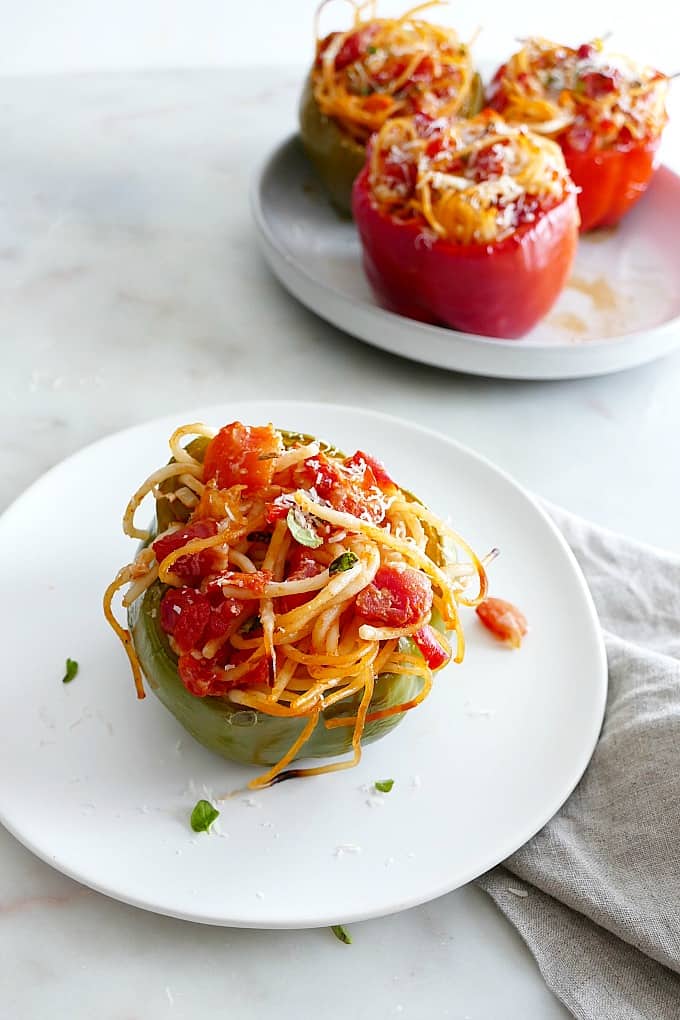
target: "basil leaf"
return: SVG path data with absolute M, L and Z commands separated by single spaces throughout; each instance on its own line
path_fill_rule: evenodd
M 79 669 L 79 665 L 77 661 L 67 657 L 65 667 L 65 674 L 62 680 L 63 684 L 70 683 L 76 676 Z
M 301 512 L 298 507 L 291 507 L 286 518 L 288 528 L 293 538 L 301 545 L 311 548 L 317 548 L 323 544 L 323 540 L 316 532 Z
M 340 925 L 335 925 L 330 927 L 332 932 L 338 940 L 348 945 L 352 943 L 352 937 L 344 926 Z
M 240 628 L 240 634 L 245 635 L 249 634 L 262 627 L 260 617 L 257 615 L 247 620 Z
M 369 45 L 367 49 L 368 54 L 372 55 L 376 53 L 377 51 L 377 47 L 372 45 Z
M 346 571 L 352 568 L 358 561 L 358 558 L 352 551 L 346 551 L 332 561 L 329 567 L 329 575 L 332 576 L 338 573 Z
M 253 531 L 247 535 L 247 541 L 252 542 L 269 543 L 271 539 L 271 533 L 264 531 Z
M 376 781 L 374 784 L 376 790 L 383 793 L 389 793 L 392 789 L 394 785 L 394 779 L 388 779 L 386 780 Z
M 201 798 L 196 804 L 192 811 L 190 818 L 191 828 L 196 832 L 207 832 L 212 824 L 220 813 L 209 801 Z

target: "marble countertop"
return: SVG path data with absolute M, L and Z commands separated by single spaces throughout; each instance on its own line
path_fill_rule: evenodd
M 492 381 L 445 373 L 379 353 L 323 323 L 289 298 L 268 272 L 256 247 L 246 196 L 254 169 L 272 145 L 293 128 L 299 74 L 280 69 L 103 74 L 4 79 L 0 107 L 4 167 L 0 212 L 0 297 L 3 331 L 0 418 L 6 439 L 0 450 L 0 510 L 50 466 L 81 446 L 120 427 L 190 406 L 239 398 L 293 397 L 374 407 L 438 429 L 485 453 L 539 495 L 645 541 L 680 550 L 677 528 L 680 354 L 627 373 L 576 382 L 531 383 Z M 19 1020 L 68 1015 L 75 1020 L 153 1020 L 194 1017 L 200 1012 L 241 1017 L 312 1015 L 322 1002 L 326 1018 L 392 1016 L 555 1020 L 568 1016 L 547 991 L 529 954 L 481 892 L 469 887 L 401 915 L 353 926 L 354 946 L 344 948 L 325 931 L 271 933 L 207 928 L 143 913 L 90 892 L 51 870 L 0 830 L 0 984 L 4 1015 Z

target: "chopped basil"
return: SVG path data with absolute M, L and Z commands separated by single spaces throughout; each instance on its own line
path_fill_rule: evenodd
M 207 832 L 212 824 L 220 813 L 209 801 L 201 798 L 196 804 L 192 811 L 190 818 L 191 828 L 196 832 Z
M 301 545 L 311 548 L 317 548 L 323 544 L 323 540 L 316 532 L 301 510 L 297 507 L 291 507 L 287 516 L 287 526 L 293 538 Z
M 333 560 L 329 567 L 329 575 L 332 576 L 338 573 L 347 571 L 353 567 L 358 562 L 358 558 L 352 551 L 346 551 Z
M 389 793 L 392 789 L 394 785 L 394 779 L 388 779 L 386 780 L 376 781 L 374 785 L 376 790 L 383 793 Z
M 271 539 L 271 533 L 264 531 L 253 531 L 247 535 L 247 541 L 252 542 L 268 543 Z
M 243 636 L 251 633 L 260 628 L 261 628 L 261 621 L 259 616 L 255 615 L 249 619 L 240 627 L 240 632 Z
M 372 55 L 376 53 L 377 51 L 377 47 L 372 45 L 369 45 L 367 49 L 368 54 Z
M 352 943 L 352 937 L 343 925 L 331 925 L 331 930 L 338 940 L 348 945 Z
M 75 678 L 78 672 L 79 666 L 78 662 L 70 658 L 67 657 L 65 667 L 65 674 L 62 680 L 63 684 L 70 683 Z

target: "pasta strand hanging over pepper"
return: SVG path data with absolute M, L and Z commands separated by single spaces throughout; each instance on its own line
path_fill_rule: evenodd
M 105 614 L 130 657 L 139 697 L 144 696 L 141 673 L 174 711 L 158 661 L 172 674 L 176 698 L 192 717 L 191 731 L 202 740 L 194 719 L 197 706 L 225 712 L 225 720 L 252 712 L 254 732 L 269 719 L 290 728 L 289 746 L 252 755 L 252 762 L 273 766 L 251 785 L 257 788 L 292 776 L 348 768 L 359 760 L 364 735 L 418 705 L 431 689 L 432 672 L 452 659 L 444 630 L 457 632 L 459 662 L 464 649 L 457 605 L 479 605 L 488 589 L 484 565 L 465 541 L 389 478 L 383 466 L 361 451 L 349 458 L 309 438 L 234 422 L 215 433 L 201 425 L 183 426 L 171 438 L 172 463 L 151 475 L 132 500 L 124 517 L 127 532 L 136 535 L 132 517 L 145 493 L 154 496 L 159 517 L 133 563 L 122 569 L 104 594 Z M 323 754 L 323 741 L 351 752 L 350 757 L 309 770 L 282 771 L 300 754 Z M 189 476 L 202 494 L 188 514 L 169 499 Z M 124 628 L 113 615 L 113 598 L 126 583 L 131 629 Z M 186 447 L 177 443 L 194 435 Z

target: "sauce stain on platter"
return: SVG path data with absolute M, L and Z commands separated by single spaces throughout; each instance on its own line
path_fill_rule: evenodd
M 570 334 L 574 341 L 585 339 L 589 328 L 587 323 L 576 314 L 569 312 L 559 312 L 551 316 L 548 321 L 550 324 L 559 328 Z
M 595 309 L 603 311 L 613 311 L 618 307 L 619 303 L 617 295 L 607 280 L 602 275 L 590 280 L 574 274 L 567 283 L 567 287 L 580 292 L 590 297 Z

